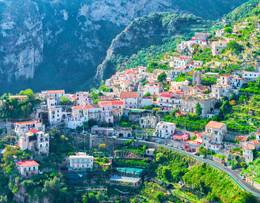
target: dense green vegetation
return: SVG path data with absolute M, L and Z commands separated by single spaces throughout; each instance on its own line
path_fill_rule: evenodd
M 231 12 L 226 15 L 224 19 L 228 21 L 230 23 L 236 22 L 246 17 L 251 15 L 256 11 L 255 7 L 259 4 L 259 0 L 249 0 Z
M 212 57 L 212 52 L 210 48 L 200 49 L 202 48 L 197 47 L 197 50 L 196 48 L 194 52 L 193 59 L 196 60 L 206 62 L 207 62 L 211 60 L 212 60 L 213 56 Z
M 225 121 L 227 125 L 229 130 L 238 132 L 243 133 L 255 132 L 260 125 L 260 91 L 259 93 L 260 85 L 260 80 L 255 81 L 257 82 L 251 82 L 244 86 L 240 91 L 240 95 L 235 97 L 228 102 L 226 101 L 222 104 L 223 112 L 225 112 L 225 116 L 223 118 Z
M 183 181 L 194 190 L 202 192 L 203 194 L 207 194 L 206 199 L 213 201 L 240 203 L 241 202 L 249 202 L 254 201 L 250 196 L 250 195 L 241 190 L 230 178 L 222 172 L 212 168 L 204 164 L 200 164 L 192 167 L 183 177 Z
M 5 94 L 1 96 L 0 101 L 0 118 L 5 119 L 11 119 L 9 120 L 16 119 L 24 119 L 29 118 L 34 109 L 39 103 L 40 102 L 36 97 L 31 89 L 26 89 L 28 90 L 21 91 L 19 95 L 15 95 L 13 98 L 11 94 Z M 25 96 L 25 98 L 19 98 L 19 96 Z
M 173 52 L 176 48 L 176 45 L 180 43 L 181 40 L 190 38 L 196 31 L 202 31 L 207 29 L 210 23 L 202 19 L 189 14 L 166 13 L 162 13 L 158 14 L 156 13 L 135 20 L 128 28 L 126 33 L 122 33 L 117 37 L 117 41 L 113 43 L 118 43 L 113 50 L 113 54 L 110 59 L 105 68 L 131 68 L 143 65 L 147 66 L 152 65 L 148 70 L 152 70 L 151 67 L 154 68 L 154 63 L 157 63 L 156 68 L 161 68 L 165 70 L 166 66 L 158 62 L 162 60 L 167 59 L 168 54 Z M 134 47 L 130 39 L 134 36 L 135 45 Z M 152 32 L 147 33 L 146 30 L 150 30 Z M 146 29 L 137 29 L 140 27 L 144 28 Z M 121 43 L 122 40 L 125 43 Z
M 254 181 L 259 184 L 260 184 L 260 158 L 255 159 L 251 164 L 250 162 L 250 165 L 244 170 L 243 170 L 242 174 L 246 175 L 252 179 Z
M 255 202 L 254 198 L 250 195 L 243 191 L 233 182 L 231 178 L 224 173 L 205 164 L 199 163 L 187 157 L 165 149 L 160 149 L 156 154 L 156 156 L 153 167 L 151 169 L 155 170 L 153 181 L 145 182 L 144 186 L 139 195 L 133 198 L 131 202 L 165 202 L 169 201 L 180 202 L 184 200 L 199 202 L 207 202 L 211 201 L 216 202 L 225 202 L 229 203 Z M 180 184 L 184 182 L 184 185 Z
M 177 82 L 183 82 L 187 80 L 190 81 L 192 81 L 192 77 L 188 75 L 184 74 L 179 74 L 178 76 L 174 78 L 174 81 Z
M 11 202 L 15 194 L 24 192 L 29 202 L 37 201 L 46 198 L 51 202 L 104 202 L 122 200 L 129 202 L 128 198 L 132 195 L 131 202 L 199 202 L 252 203 L 256 200 L 249 194 L 239 188 L 228 175 L 205 164 L 200 163 L 189 157 L 164 149 L 159 149 L 156 153 L 155 160 L 145 157 L 146 145 L 137 146 L 133 139 L 118 146 L 113 146 L 113 151 L 105 144 L 99 144 L 96 149 L 85 150 L 86 144 L 80 136 L 73 136 L 52 128 L 50 132 L 50 157 L 39 157 L 27 151 L 22 151 L 18 148 L 7 145 L 15 142 L 15 138 L 7 135 L 4 139 L 0 139 L 0 149 L 6 147 L 0 162 L 0 202 Z M 176 123 L 177 127 L 191 131 L 203 131 L 210 120 L 218 120 L 226 123 L 229 131 L 244 133 L 256 132 L 260 125 L 260 80 L 243 85 L 237 95 L 233 95 L 229 98 L 224 98 L 215 105 L 220 110 L 218 115 L 210 119 L 201 117 L 202 109 L 201 105 L 197 103 L 194 114 L 182 114 L 178 112 L 169 112 L 164 114 L 163 120 Z M 152 42 L 156 45 L 151 46 L 141 38 L 136 39 L 144 42 L 143 46 L 148 47 L 138 52 L 136 47 L 129 51 L 124 46 L 120 51 L 125 54 L 115 56 L 114 64 L 122 64 L 128 68 L 146 64 L 149 73 L 156 69 L 169 70 L 167 62 L 175 51 L 176 45 L 182 39 L 186 39 L 189 35 L 198 30 L 202 30 L 200 21 L 198 28 L 188 30 L 182 30 L 172 38 L 172 33 L 175 33 L 176 29 L 183 29 L 181 24 L 174 25 L 176 14 L 160 14 L 152 16 L 153 21 L 151 26 L 159 26 L 155 29 L 162 29 L 162 34 L 167 32 L 163 40 L 159 39 L 155 31 Z M 254 31 L 255 27 L 254 20 L 250 18 L 242 31 L 238 29 L 239 34 L 234 34 L 235 30 L 232 23 L 227 24 L 224 29 L 226 37 L 232 38 L 227 47 L 219 56 L 213 57 L 210 48 L 203 49 L 199 47 L 194 47 L 193 59 L 203 61 L 206 65 L 199 68 L 203 74 L 210 71 L 222 74 L 232 73 L 237 70 L 244 70 L 254 71 L 254 66 L 249 64 L 243 65 L 244 55 L 255 57 L 259 51 L 254 49 L 254 42 L 245 41 Z M 2 95 L 0 103 L 0 119 L 28 119 L 39 102 L 32 90 L 28 89 L 13 97 L 9 94 Z M 114 171 L 113 167 L 136 167 L 145 169 L 146 179 L 141 189 L 130 194 L 130 189 L 126 192 L 130 196 L 124 196 L 113 187 L 108 186 L 107 180 Z M 95 169 L 76 184 L 78 176 L 67 171 L 66 157 L 82 149 L 95 155 Z M 260 162 L 259 157 L 248 165 L 239 157 L 243 155 L 241 148 L 234 148 L 232 153 L 236 153 L 240 156 L 233 157 L 226 163 L 233 168 L 243 168 L 243 174 L 249 177 L 255 182 L 260 183 Z M 19 160 L 31 159 L 35 158 L 40 164 L 43 174 L 35 175 L 29 179 L 25 179 L 19 176 L 14 163 Z M 90 96 L 94 104 L 98 103 L 102 92 L 111 92 L 103 83 L 99 88 L 91 90 Z M 206 149 L 202 145 L 199 149 L 198 154 L 207 157 L 212 157 L 224 160 L 225 156 Z M 208 86 L 215 85 L 218 79 L 214 76 L 209 76 L 203 75 L 202 84 Z M 130 127 L 141 130 L 137 123 L 131 123 L 128 119 L 122 118 L 118 125 L 122 127 Z M 164 71 L 156 79 L 162 84 L 165 91 L 169 90 L 169 85 L 166 80 L 167 75 Z M 201 20 L 189 15 L 184 15 L 184 24 L 192 27 L 195 19 Z M 88 191 L 87 187 L 91 185 L 108 187 L 109 191 Z M 174 81 L 192 80 L 191 73 L 185 74 L 180 74 Z M 150 17 L 146 17 L 134 23 L 138 25 L 150 23 Z M 61 104 L 70 105 L 71 101 L 66 97 L 61 97 Z M 96 123 L 91 120 L 83 125 L 87 129 Z M 215 62 L 220 63 L 220 67 L 211 67 Z M 111 163 L 111 150 L 115 157 Z M 160 110 L 151 106 L 146 109 Z M 81 132 L 84 128 L 80 127 L 76 131 Z M 236 14 L 233 19 L 241 18 Z M 256 138 L 252 135 L 249 140 Z M 260 153 L 255 153 L 256 158 Z M 144 85 L 148 81 L 142 81 Z M 192 140 L 197 138 L 193 135 Z M 132 52 L 137 54 L 131 56 Z
M 164 117 L 163 120 L 169 122 L 175 123 L 177 127 L 191 131 L 202 131 L 204 130 L 206 125 L 209 121 L 209 119 L 200 118 L 198 115 L 189 114 L 184 116 L 178 116 L 177 117 L 176 112 L 172 112 Z
M 216 84 L 217 80 L 217 78 L 213 76 L 205 76 L 207 77 L 202 77 L 201 83 L 203 84 L 201 85 L 210 86 Z
M 230 50 L 234 53 L 238 55 L 239 54 L 244 50 L 243 46 L 238 43 L 235 41 L 231 41 L 227 44 L 227 48 L 225 49 Z

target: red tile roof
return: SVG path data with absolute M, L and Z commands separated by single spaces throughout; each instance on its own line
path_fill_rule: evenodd
M 114 100 L 112 101 L 111 101 L 113 106 L 123 106 L 124 104 L 124 102 L 120 100 Z
M 184 134 L 178 135 L 173 135 L 173 139 L 176 140 L 184 140 L 182 141 L 187 140 L 189 139 L 189 135 L 185 133 Z
M 72 110 L 87 110 L 95 108 L 91 105 L 79 105 L 78 106 L 74 106 L 73 105 Z
M 164 92 L 160 94 L 160 97 L 163 97 L 170 98 L 174 95 L 170 92 Z
M 192 57 L 183 55 L 179 57 L 179 59 L 184 60 L 192 59 L 190 58 Z
M 133 69 L 129 69 L 125 71 L 125 74 L 136 74 L 137 70 Z
M 35 134 L 36 134 L 41 131 L 38 130 L 36 129 L 30 129 L 29 132 Z
M 110 101 L 102 101 L 98 102 L 98 106 L 100 107 L 115 106 L 123 106 L 124 104 L 124 102 L 120 100 L 114 100 Z
M 213 121 L 211 121 L 205 126 L 209 128 L 214 128 L 218 129 L 223 127 L 226 125 L 224 123 Z
M 28 167 L 39 166 L 39 165 L 36 161 L 32 160 L 26 160 L 22 161 L 16 162 L 16 166 L 17 165 L 21 167 Z
M 180 94 L 184 94 L 185 93 L 181 90 L 175 90 L 175 92 L 173 93 L 180 95 Z
M 50 94 L 65 94 L 65 90 L 47 90 L 47 93 Z
M 138 96 L 139 96 L 137 92 L 122 92 L 120 96 L 121 99 L 134 98 L 138 98 Z

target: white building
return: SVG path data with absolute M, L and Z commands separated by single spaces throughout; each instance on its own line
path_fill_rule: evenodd
M 148 83 L 144 86 L 143 91 L 144 94 L 148 93 L 153 96 L 155 96 L 159 95 L 162 90 L 162 88 L 160 84 L 161 83 L 155 82 L 152 82 Z
M 156 127 L 155 136 L 162 138 L 166 138 L 167 139 L 171 138 L 174 134 L 176 129 L 176 125 L 174 123 L 166 122 L 161 121 L 161 122 L 158 123 Z
M 22 176 L 26 177 L 38 174 L 39 172 L 39 168 L 38 170 L 39 165 L 36 161 L 32 160 L 26 160 L 22 161 L 16 162 L 16 166 L 19 172 Z
M 156 152 L 155 148 L 148 148 L 147 150 L 146 148 L 145 155 L 147 156 L 151 156 L 152 158 L 155 154 L 155 150 Z
M 122 92 L 120 95 L 120 99 L 124 101 L 125 107 L 126 108 L 138 108 L 139 106 L 139 96 L 137 92 Z
M 224 40 L 220 40 L 218 41 L 213 41 L 211 45 L 211 48 L 213 56 L 219 55 L 227 46 L 228 41 Z
M 115 133 L 114 128 L 102 127 L 100 127 L 96 125 L 92 127 L 91 130 L 91 134 L 95 135 L 106 136 L 113 136 Z
M 217 85 L 212 85 L 211 90 L 211 96 L 217 99 L 220 99 L 224 97 L 228 97 L 229 98 L 232 94 L 233 92 L 230 85 L 225 86 L 216 84 Z
M 129 138 L 133 136 L 132 133 L 132 128 L 125 128 L 119 127 L 121 128 L 116 128 L 115 130 L 115 134 L 117 137 L 124 138 Z
M 139 123 L 140 127 L 143 128 L 156 128 L 157 122 L 158 122 L 158 118 L 157 117 L 152 115 L 147 115 L 149 116 L 144 116 L 140 118 Z
M 140 107 L 143 108 L 148 106 L 152 106 L 154 104 L 153 99 L 151 96 L 146 96 L 148 97 L 142 97 L 140 101 Z
M 260 77 L 260 72 L 253 72 L 247 71 L 243 71 L 242 74 L 242 78 L 244 79 L 251 80 L 255 80 Z
M 58 125 L 65 121 L 66 121 L 66 120 L 68 116 L 68 112 L 65 111 L 65 107 L 59 106 L 55 106 L 53 107 L 49 107 L 48 110 L 48 120 L 50 125 Z
M 40 95 L 42 97 L 46 99 L 51 97 L 56 99 L 57 100 L 61 99 L 59 98 L 65 95 L 65 90 L 45 90 L 47 91 L 42 91 Z
M 100 121 L 106 123 L 112 123 L 116 120 L 120 120 L 118 119 L 122 116 L 124 107 L 125 106 L 125 102 L 121 100 L 113 100 L 109 101 L 102 101 L 98 102 L 98 106 L 100 109 L 101 113 L 100 117 Z
M 167 110 L 171 110 L 173 107 L 174 101 L 173 94 L 170 92 L 164 92 L 160 94 L 159 99 L 159 105 L 162 109 Z
M 180 103 L 180 109 L 182 112 L 191 113 L 196 113 L 196 106 L 199 104 L 201 108 L 202 111 L 201 114 L 202 117 L 211 117 L 214 113 L 215 105 L 217 101 L 216 98 L 201 96 L 202 97 L 196 96 L 189 96 L 182 98 L 182 99 Z
M 93 168 L 94 158 L 93 156 L 90 156 L 83 152 L 79 152 L 74 155 L 69 156 L 69 166 L 70 170 L 82 170 L 91 169 Z
M 219 122 L 214 121 L 210 121 L 206 126 L 205 129 L 205 133 L 203 137 L 203 143 L 205 144 L 206 148 L 213 150 L 217 150 L 221 149 L 223 142 L 224 137 L 227 135 L 227 128 L 226 124 Z
M 31 121 L 15 122 L 14 125 L 14 130 L 17 136 L 19 136 L 27 132 L 31 129 L 35 129 L 41 131 L 45 131 L 45 127 L 43 123 L 38 120 L 31 120 Z
M 92 103 L 92 99 L 90 97 L 89 92 L 76 92 L 75 97 L 76 95 L 76 101 L 77 105 L 88 105 Z
M 18 144 L 21 150 L 28 150 L 37 152 L 40 154 L 44 154 L 48 155 L 49 153 L 49 134 L 35 129 L 31 129 L 30 131 L 24 134 L 19 136 Z
M 72 107 L 72 111 L 71 115 L 68 119 L 68 120 L 67 124 L 68 128 L 72 129 L 76 129 L 78 127 L 82 126 L 83 124 L 91 119 L 96 120 L 98 120 L 100 116 L 100 109 L 95 107 L 91 105 L 80 105 L 78 106 L 74 106 Z
M 192 61 L 192 57 L 190 56 L 186 56 L 182 55 L 184 56 L 174 57 L 173 58 L 169 63 L 169 66 L 172 68 L 177 68 L 184 67 L 191 63 Z
M 196 44 L 195 41 L 190 40 L 188 41 L 183 41 L 177 46 L 177 50 L 179 53 L 183 53 L 187 52 L 192 53 L 193 51 L 193 45 Z
M 244 143 L 243 147 L 242 145 L 243 151 L 243 156 L 245 159 L 246 163 L 249 163 L 253 161 L 254 159 L 254 152 L 253 152 L 255 149 L 255 145 L 254 145 L 250 143 Z

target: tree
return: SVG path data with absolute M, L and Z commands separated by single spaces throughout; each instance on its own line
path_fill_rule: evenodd
M 4 94 L 1 98 L 0 114 L 0 118 L 7 119 L 20 119 L 18 118 L 26 119 L 30 116 L 34 109 L 36 105 L 37 105 L 41 102 L 33 96 L 33 94 L 30 89 L 29 89 L 24 92 L 21 93 L 29 95 L 28 98 L 20 100 L 20 99 L 10 97 L 10 95 L 8 94 Z
M 235 53 L 236 54 L 240 54 L 244 49 L 244 47 L 235 41 L 233 40 L 229 42 L 228 41 L 227 48 L 228 49 Z
M 71 100 L 68 100 L 70 99 L 65 96 L 61 96 L 60 99 L 60 104 L 63 105 L 68 105 L 72 104 Z
M 217 80 L 217 78 L 215 77 L 206 76 L 208 77 L 203 77 L 201 83 L 202 81 L 202 85 L 209 86 L 214 85 L 212 84 L 216 84 Z
M 54 177 L 49 179 L 44 182 L 44 186 L 42 189 L 42 191 L 43 193 L 48 195 L 48 196 L 51 200 L 51 202 L 70 202 L 70 201 L 68 197 L 69 195 L 68 190 L 63 181 L 61 178 L 61 177 L 54 176 Z
M 150 97 L 152 95 L 148 92 L 144 94 L 144 97 Z
M 34 95 L 33 90 L 31 89 L 28 89 L 20 91 L 21 92 L 18 94 L 23 95 L 30 97 L 33 97 Z
M 232 27 L 228 26 L 227 25 L 224 29 L 224 32 L 230 34 L 233 32 Z
M 218 117 L 219 120 L 221 120 L 225 119 L 226 118 L 224 117 L 232 111 L 232 107 L 229 102 L 230 101 L 225 100 L 221 103 L 223 104 L 220 106 L 220 111 Z
M 90 97 L 95 105 L 96 104 L 99 102 L 99 94 L 97 90 L 96 89 L 92 89 L 90 92 Z
M 197 116 L 201 116 L 202 112 L 202 108 L 200 104 L 198 103 L 197 102 L 196 107 L 195 111 L 196 109 L 196 114 Z
M 199 154 L 204 156 L 205 158 L 208 153 L 207 149 L 205 147 L 201 146 L 199 149 Z
M 164 72 L 160 74 L 157 79 L 159 82 L 164 83 L 166 80 L 167 76 L 165 72 Z
M 104 84 L 102 84 L 99 88 L 100 91 L 105 92 L 109 92 L 112 90 Z

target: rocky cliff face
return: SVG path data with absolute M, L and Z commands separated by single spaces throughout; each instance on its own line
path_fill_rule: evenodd
M 22 1 L 10 1 L 5 4 L 1 2 L 1 7 L 2 15 L 0 27 L 1 28 L 0 47 L 0 58 L 1 56 L 0 64 L 1 80 L 7 80 L 7 82 L 18 79 L 23 78 L 28 79 L 34 77 L 35 68 L 42 62 L 43 58 L 43 26 L 40 14 L 39 13 L 39 9 L 35 3 L 28 0 Z
M 221 16 L 232 8 L 246 0 L 232 0 L 228 1 L 222 0 L 134 0 L 36 0 L 0 0 L 0 91 L 15 91 L 23 88 L 32 87 L 36 90 L 50 88 L 65 88 L 68 90 L 73 90 L 91 86 L 91 82 L 96 72 L 96 68 L 106 56 L 106 51 L 109 47 L 113 38 L 125 28 L 134 18 L 147 15 L 154 12 L 170 12 L 178 10 L 185 10 L 196 14 L 205 18 L 216 18 Z

